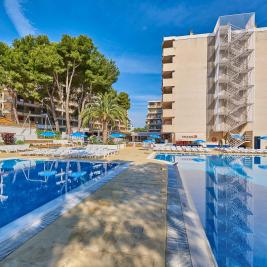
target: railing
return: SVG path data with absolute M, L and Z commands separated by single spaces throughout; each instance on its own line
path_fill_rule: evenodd
M 227 136 L 227 141 L 230 146 L 234 147 L 238 147 L 242 145 L 247 142 L 252 142 L 252 137 L 251 133 L 247 132 L 246 131 L 243 135 L 242 134 L 240 138 L 233 138 L 232 135 L 234 133 L 231 133 L 230 130 Z

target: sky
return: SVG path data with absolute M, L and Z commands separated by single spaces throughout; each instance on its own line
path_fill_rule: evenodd
M 0 40 L 10 44 L 15 38 L 29 34 L 47 34 L 52 41 L 59 41 L 63 33 L 76 36 L 80 34 L 85 34 L 92 38 L 98 49 L 108 57 L 114 59 L 120 70 L 120 76 L 114 88 L 119 91 L 126 91 L 130 96 L 132 106 L 129 113 L 131 121 L 135 127 L 144 127 L 148 100 L 161 99 L 161 45 L 164 36 L 187 35 L 191 29 L 195 33 L 201 33 L 212 32 L 218 17 L 222 15 L 234 14 L 246 12 L 256 12 L 256 21 L 257 27 L 267 26 L 267 0 L 233 0 L 229 1 L 223 0 L 218 1 L 196 0 L 113 0 L 0 0 Z

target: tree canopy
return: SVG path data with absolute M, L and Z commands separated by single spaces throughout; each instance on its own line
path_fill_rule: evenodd
M 81 127 L 83 118 L 82 114 L 85 108 L 90 106 L 94 106 L 93 96 L 103 94 L 110 92 L 110 97 L 116 98 L 116 103 L 122 108 L 127 111 L 130 107 L 130 100 L 128 94 L 123 92 L 118 94 L 112 87 L 117 80 L 119 75 L 119 70 L 114 61 L 105 57 L 97 48 L 89 37 L 85 35 L 73 36 L 67 35 L 63 35 L 59 42 L 51 42 L 46 35 L 33 36 L 29 35 L 15 40 L 10 46 L 0 41 L 0 87 L 8 90 L 12 100 L 12 107 L 18 124 L 16 107 L 16 103 L 18 95 L 25 98 L 30 98 L 45 104 L 56 126 L 56 130 L 59 130 L 59 116 L 56 110 L 56 105 L 61 104 L 64 110 L 64 115 L 68 132 L 71 132 L 71 118 L 72 114 L 78 114 L 78 128 Z
M 103 142 L 106 143 L 108 135 L 108 126 L 110 125 L 114 125 L 117 120 L 123 122 L 126 126 L 127 122 L 127 116 L 126 109 L 119 105 L 118 101 L 118 97 L 114 97 L 114 96 L 113 92 L 106 92 L 106 93 L 102 95 L 98 95 L 96 99 L 92 105 L 87 107 L 84 111 L 82 115 L 84 120 L 84 125 L 86 126 L 91 121 L 98 121 L 102 123 L 103 135 Z

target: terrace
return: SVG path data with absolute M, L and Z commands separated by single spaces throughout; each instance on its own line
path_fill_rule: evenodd
M 191 181 L 196 174 L 198 167 L 204 168 L 206 160 L 209 164 L 217 164 L 218 172 L 220 164 L 215 161 L 223 158 L 225 167 L 238 172 L 234 175 L 241 181 L 239 176 L 248 172 L 257 184 L 260 179 L 251 164 L 257 160 L 256 154 L 249 156 L 249 149 L 220 150 L 197 147 L 177 147 L 169 145 L 155 145 L 155 152 L 139 147 L 125 147 L 109 155 L 107 160 L 102 160 L 85 157 L 81 160 L 76 154 L 62 158 L 60 154 L 45 154 L 43 149 L 35 156 L 19 154 L 15 151 L 11 153 L 1 153 L 0 157 L 4 159 L 10 157 L 33 162 L 37 158 L 49 159 L 50 164 L 61 164 L 69 162 L 76 166 L 79 162 L 100 165 L 106 162 L 119 164 L 128 164 L 122 169 L 118 168 L 113 175 L 101 176 L 93 189 L 87 188 L 87 183 L 83 184 L 82 195 L 77 195 L 81 188 L 69 190 L 64 201 L 68 203 L 71 198 L 73 203 L 59 215 L 55 215 L 55 211 L 45 211 L 53 217 L 40 217 L 40 224 L 35 222 L 38 218 L 38 212 L 34 210 L 35 220 L 18 232 L 13 232 L 14 239 L 5 240 L 6 232 L 2 229 L 13 229 L 9 227 L 0 228 L 0 250 L 1 266 L 9 266 L 13 264 L 23 264 L 27 266 L 61 266 L 67 263 L 71 266 L 124 266 L 128 264 L 132 266 L 216 266 L 218 260 L 213 243 L 211 243 L 209 233 L 204 232 L 203 216 L 199 211 L 199 207 L 195 199 L 199 195 L 192 189 L 193 185 L 184 179 Z M 265 158 L 261 157 L 259 165 L 263 175 Z M 53 177 L 46 177 L 47 181 L 53 182 Z M 226 179 L 233 176 L 224 173 Z M 1 187 L 9 190 L 9 184 Z M 89 257 L 91 265 L 86 265 Z M 74 199 L 72 195 L 73 190 L 76 194 Z M 233 156 L 237 152 L 241 156 Z M 1 184 L 5 185 L 5 177 Z M 61 177 L 60 184 L 65 180 Z M 201 170 L 200 177 L 204 179 Z M 2 191 L 3 196 L 8 191 Z M 74 175 L 70 174 L 69 181 Z M 2 198 L 2 205 L 6 201 Z M 218 253 L 223 253 L 219 248 Z M 29 172 L 25 170 L 25 176 Z M 21 171 L 16 167 L 17 172 Z M 24 205 L 28 206 L 25 200 Z

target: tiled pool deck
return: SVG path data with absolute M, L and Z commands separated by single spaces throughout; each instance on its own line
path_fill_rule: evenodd
M 93 267 L 118 266 L 165 266 L 166 220 L 166 204 L 167 194 L 166 189 L 167 169 L 161 164 L 146 160 L 147 154 L 137 149 L 124 149 L 116 158 L 126 161 L 133 161 L 129 168 L 101 188 L 90 197 L 48 226 L 41 232 L 25 243 L 1 262 L 0 266 L 10 267 L 49 266 Z
M 149 152 L 136 148 L 126 148 L 112 158 L 126 162 L 131 161 L 129 168 L 114 178 L 77 206 L 59 218 L 0 262 L 0 266 L 7 267 L 27 267 L 32 266 L 41 267 L 116 267 L 132 266 L 139 267 L 154 267 L 213 266 L 206 263 L 196 266 L 189 249 L 190 245 L 187 239 L 187 227 L 183 204 L 185 204 L 181 183 L 177 174 L 175 167 L 153 160 L 147 159 Z

